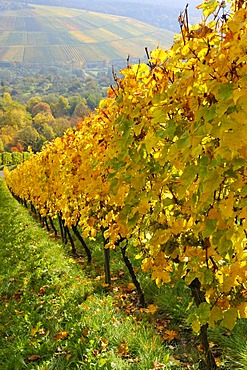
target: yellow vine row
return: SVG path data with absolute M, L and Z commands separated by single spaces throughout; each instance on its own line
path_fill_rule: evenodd
M 231 11 L 225 10 L 223 2 L 208 0 L 199 6 L 204 14 L 200 25 L 189 26 L 184 13 L 180 18 L 181 32 L 169 50 L 156 49 L 151 52 L 149 63 L 133 65 L 121 71 L 122 78 L 116 78 L 116 87 L 108 89 L 108 98 L 101 101 L 97 110 L 82 121 L 76 129 L 69 129 L 63 136 L 46 145 L 43 150 L 11 172 L 5 169 L 6 184 L 14 194 L 35 206 L 43 216 L 55 218 L 60 214 L 68 227 L 79 224 L 84 236 L 94 238 L 103 227 L 108 248 L 114 248 L 120 240 L 127 240 L 132 247 L 132 252 L 142 259 L 143 270 L 149 272 L 159 286 L 182 278 L 189 287 L 197 279 L 204 298 L 188 319 L 196 333 L 205 323 L 213 327 L 220 324 L 232 330 L 238 317 L 247 317 L 247 249 L 246 245 L 247 187 L 247 12 L 244 2 L 231 2 Z

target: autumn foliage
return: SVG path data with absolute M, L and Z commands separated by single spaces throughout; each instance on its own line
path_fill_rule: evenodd
M 181 34 L 176 38 L 172 47 L 166 51 L 159 48 L 151 52 L 148 64 L 133 65 L 121 71 L 122 77 L 116 79 L 116 87 L 109 88 L 108 97 L 101 102 L 96 112 L 86 117 L 76 130 L 69 129 L 62 138 L 57 138 L 42 151 L 10 173 L 5 171 L 7 184 L 13 193 L 35 205 L 41 213 L 55 218 L 59 212 L 68 227 L 79 224 L 85 237 L 94 237 L 103 228 L 108 247 L 113 248 L 121 242 L 134 246 L 142 261 L 143 270 L 149 272 L 159 286 L 182 278 L 191 289 L 197 306 L 188 319 L 196 333 L 205 325 L 213 327 L 219 324 L 231 330 L 238 319 L 247 317 L 247 251 L 246 247 L 247 187 L 247 123 L 246 119 L 247 109 L 247 9 L 242 1 L 231 2 L 231 11 L 227 11 L 224 2 L 209 0 L 200 5 L 203 15 L 202 24 L 189 26 L 187 11 L 180 16 Z

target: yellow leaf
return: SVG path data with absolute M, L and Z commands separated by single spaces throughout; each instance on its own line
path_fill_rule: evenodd
M 234 196 L 231 192 L 228 197 L 227 199 L 222 200 L 219 206 L 221 213 L 223 217 L 228 218 L 233 214 L 233 206 L 235 199 L 234 200 Z
M 35 336 L 36 332 L 37 334 L 38 329 L 34 328 L 31 328 L 30 333 L 31 336 Z
M 156 305 L 152 304 L 148 305 L 148 306 L 146 310 L 146 312 L 153 314 L 157 312 L 158 308 Z
M 130 291 L 132 291 L 136 289 L 135 285 L 132 283 L 128 283 L 127 289 Z
M 199 333 L 201 326 L 199 320 L 195 320 L 192 324 L 192 328 L 195 333 Z
M 216 0 L 208 0 L 197 6 L 198 9 L 202 9 L 203 10 L 203 14 L 206 18 L 207 17 L 215 11 L 219 4 L 220 3 Z
M 150 258 L 145 258 L 142 262 L 142 270 L 146 272 L 148 272 L 152 269 L 153 265 L 153 260 Z
M 151 53 L 151 58 L 154 59 L 158 60 L 160 62 L 164 63 L 166 60 L 168 56 L 167 52 L 160 48 L 158 48 L 154 50 Z
M 242 302 L 241 305 L 240 305 L 236 308 L 238 308 L 240 318 L 247 318 L 247 302 Z

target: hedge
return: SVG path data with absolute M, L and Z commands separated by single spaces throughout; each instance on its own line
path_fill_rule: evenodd
M 14 165 L 19 164 L 30 158 L 31 154 L 28 152 L 4 152 L 0 153 L 0 165 Z

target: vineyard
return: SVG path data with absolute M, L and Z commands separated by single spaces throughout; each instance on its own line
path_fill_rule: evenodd
M 61 64 L 65 65 L 72 62 L 78 63 L 78 65 L 84 65 L 89 62 L 118 59 L 125 60 L 130 53 L 132 58 L 143 59 L 145 55 L 143 51 L 145 46 L 153 49 L 158 46 L 167 47 L 172 44 L 173 38 L 173 33 L 169 31 L 165 32 L 163 30 L 129 18 L 80 10 L 68 9 L 59 7 L 37 6 L 33 5 L 24 9 L 15 11 L 1 11 L 0 19 L 1 25 L 3 31 L 0 36 L 1 45 L 0 50 L 0 61 L 14 63 L 14 62 L 36 64 Z M 14 53 L 14 49 L 19 49 L 23 51 Z M 70 50 L 68 55 L 66 49 Z M 120 44 L 115 43 L 117 40 Z
M 247 213 L 247 125 L 246 121 L 247 71 L 246 41 L 247 27 L 247 9 L 243 1 L 232 1 L 230 12 L 223 1 L 206 1 L 198 7 L 202 10 L 203 22 L 198 25 L 190 26 L 187 6 L 179 18 L 181 33 L 169 50 L 158 48 L 150 52 L 148 64 L 129 65 L 121 71 L 121 78 L 115 75 L 115 85 L 109 88 L 107 98 L 101 101 L 97 110 L 81 122 L 76 129 L 69 129 L 63 136 L 46 145 L 43 150 L 11 172 L 5 170 L 6 182 L 13 195 L 21 202 L 38 214 L 43 223 L 55 230 L 54 221 L 58 222 L 63 240 L 71 242 L 72 251 L 76 256 L 77 250 L 73 242 L 72 234 L 76 236 L 84 248 L 86 260 L 91 263 L 92 252 L 84 241 L 102 236 L 102 250 L 105 256 L 105 283 L 111 285 L 110 256 L 113 249 L 121 253 L 138 292 L 140 305 L 145 307 L 145 296 L 131 261 L 138 259 L 142 264 L 142 270 L 160 287 L 182 281 L 191 293 L 191 303 L 187 321 L 201 341 L 203 359 L 207 369 L 216 369 L 218 365 L 211 351 L 208 336 L 208 328 L 222 327 L 231 332 L 238 321 L 247 317 L 247 245 L 246 217 Z
M 7 152 L 1 152 L 0 155 L 0 167 L 3 166 L 15 165 L 23 163 L 26 160 L 31 158 L 32 154 L 28 152 L 11 152 L 13 153 Z

